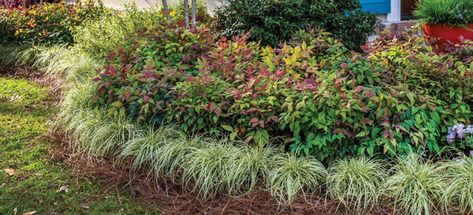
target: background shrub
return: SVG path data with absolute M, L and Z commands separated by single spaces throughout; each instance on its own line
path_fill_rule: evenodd
M 377 23 L 375 16 L 361 12 L 358 1 L 348 0 L 337 0 L 333 1 L 325 0 L 322 1 L 316 0 L 229 0 L 227 4 L 216 11 L 216 17 L 215 28 L 224 36 L 229 36 L 238 35 L 245 32 L 250 32 L 250 39 L 254 41 L 260 41 L 264 45 L 270 45 L 277 46 L 281 41 L 285 41 L 291 38 L 294 33 L 309 26 L 319 27 L 331 32 L 338 38 L 342 40 L 345 45 L 351 49 L 360 50 L 360 46 L 364 44 L 367 36 L 373 33 L 375 24 Z
M 162 9 L 159 5 L 154 6 L 144 9 L 140 9 L 134 4 L 126 4 L 123 11 L 114 11 L 103 7 L 100 3 L 95 6 L 88 6 L 88 4 L 78 7 L 76 19 L 83 20 L 75 29 L 73 36 L 77 47 L 97 58 L 104 58 L 110 51 L 115 51 L 117 47 L 123 47 L 128 40 L 133 40 L 138 32 L 144 28 L 151 29 L 168 24 Z M 184 26 L 184 15 L 182 1 L 181 3 L 170 6 L 170 13 L 177 26 Z M 197 20 L 199 25 L 205 26 L 210 20 L 204 1 L 199 0 L 196 5 L 197 7 Z M 85 16 L 85 20 L 80 18 Z
M 205 0 L 196 0 L 196 16 L 197 24 L 200 25 L 207 25 L 212 21 L 212 17 L 208 14 L 208 12 Z M 183 1 L 179 1 L 179 3 L 170 5 L 169 7 L 173 16 L 174 14 L 173 19 L 178 21 L 181 25 L 185 25 L 185 17 Z M 189 16 L 191 16 L 191 6 L 189 3 Z M 188 18 L 191 19 L 191 17 Z
M 101 1 L 89 0 L 84 3 L 79 2 L 73 7 L 66 7 L 64 2 L 35 4 L 25 9 L 20 9 L 16 8 L 10 9 L 0 9 L 0 26 L 1 30 L 0 37 L 0 43 L 9 44 L 14 44 L 18 43 L 25 44 L 48 45 L 73 44 L 73 34 L 75 27 L 80 25 L 88 20 L 94 20 L 99 17 L 107 11 L 101 3 Z
M 108 53 L 117 49 L 117 47 L 123 47 L 127 41 L 128 37 L 134 37 L 139 29 L 146 28 L 153 28 L 153 26 L 160 26 L 165 22 L 165 18 L 158 7 L 152 7 L 148 9 L 140 10 L 133 4 L 129 4 L 125 6 L 124 11 L 118 12 L 120 11 L 105 10 L 98 16 L 82 22 L 75 30 L 73 36 L 76 43 L 76 47 L 90 54 L 95 57 L 103 59 Z
M 43 4 L 34 5 L 25 10 L 15 10 L 11 12 L 11 15 L 15 21 L 17 26 L 16 27 L 15 37 L 21 42 L 45 44 L 67 44 L 72 43 L 72 36 L 70 30 L 72 27 L 70 16 L 71 11 L 63 4 L 59 3 L 45 3 Z
M 5 44 L 12 43 L 14 42 L 15 28 L 15 22 L 10 15 L 10 12 L 4 9 L 0 8 L 0 44 Z

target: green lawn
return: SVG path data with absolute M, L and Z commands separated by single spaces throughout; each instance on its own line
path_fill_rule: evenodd
M 104 192 L 98 184 L 84 179 L 75 179 L 70 176 L 67 167 L 63 164 L 50 161 L 50 153 L 55 144 L 48 141 L 43 135 L 49 130 L 49 121 L 56 112 L 49 101 L 48 88 L 35 84 L 23 79 L 4 78 L 0 77 L 0 214 L 21 214 L 35 211 L 40 214 L 150 214 L 145 208 L 138 203 L 128 199 L 126 193 Z M 69 192 L 63 192 L 65 187 Z

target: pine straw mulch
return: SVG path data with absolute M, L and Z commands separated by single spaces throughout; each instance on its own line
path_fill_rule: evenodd
M 289 207 L 283 207 L 279 206 L 275 198 L 271 196 L 269 192 L 262 189 L 259 189 L 247 195 L 238 197 L 232 196 L 218 196 L 208 201 L 200 201 L 191 189 L 186 189 L 182 184 L 174 183 L 168 179 L 154 180 L 147 171 L 136 172 L 130 169 L 131 163 L 131 159 L 125 160 L 118 163 L 114 163 L 111 158 L 93 158 L 86 156 L 82 153 L 74 151 L 64 134 L 60 131 L 55 131 L 50 133 L 49 137 L 52 141 L 58 143 L 56 149 L 52 154 L 52 160 L 65 163 L 71 169 L 73 177 L 89 179 L 96 181 L 107 190 L 124 190 L 130 193 L 132 198 L 143 203 L 147 206 L 161 210 L 163 214 L 269 214 L 273 215 L 278 214 L 292 214 L 335 215 L 350 214 L 354 212 L 345 209 L 336 202 L 316 195 L 300 195 L 294 203 Z M 375 208 L 371 213 L 364 214 L 392 214 L 392 208 L 386 204 L 379 203 L 380 207 Z

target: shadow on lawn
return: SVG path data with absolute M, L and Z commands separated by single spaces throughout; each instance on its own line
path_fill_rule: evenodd
M 133 202 L 127 193 L 120 193 L 113 191 L 105 190 L 93 180 L 82 178 L 74 178 L 67 166 L 62 163 L 52 161 L 50 155 L 58 145 L 45 136 L 50 129 L 50 121 L 54 119 L 57 109 L 57 104 L 59 100 L 60 89 L 53 80 L 39 75 L 31 70 L 15 72 L 7 73 L 0 73 L 0 214 L 21 214 L 25 213 L 36 214 L 150 214 L 151 209 L 142 207 L 141 203 Z

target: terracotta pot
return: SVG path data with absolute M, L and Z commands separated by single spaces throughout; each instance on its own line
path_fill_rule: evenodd
M 422 27 L 423 32 L 426 37 L 427 42 L 431 43 L 438 50 L 443 52 L 447 51 L 448 47 L 454 44 L 458 44 L 462 42 L 462 40 L 473 40 L 473 24 L 468 24 L 462 27 L 451 26 L 444 24 L 424 24 Z

